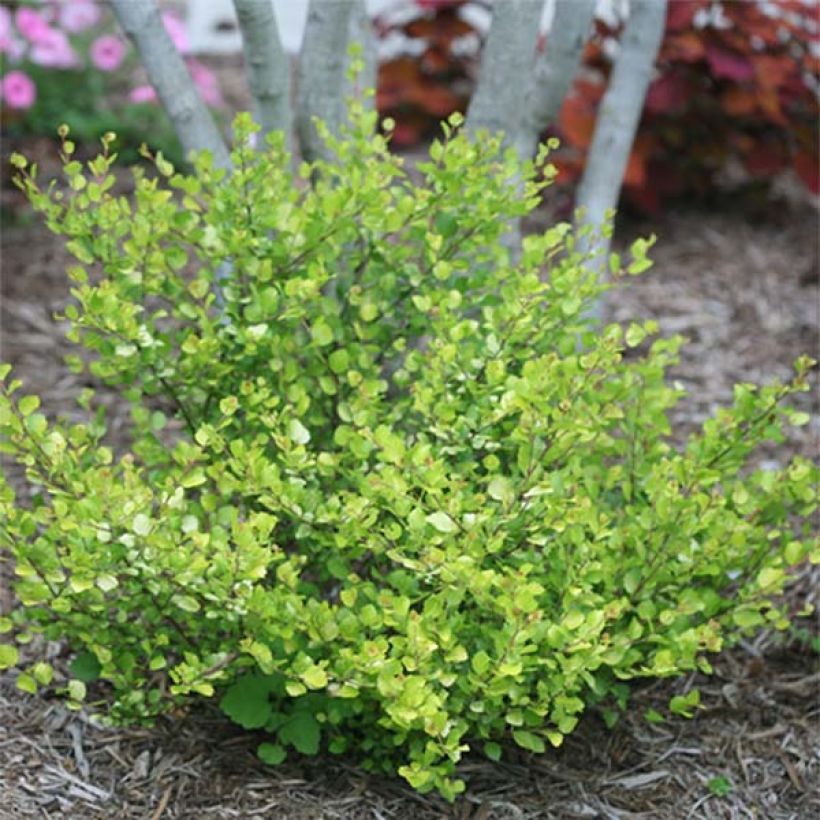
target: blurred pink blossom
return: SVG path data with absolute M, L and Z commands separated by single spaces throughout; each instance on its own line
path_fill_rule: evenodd
M 76 33 L 81 32 L 96 25 L 100 21 L 101 13 L 98 4 L 92 0 L 70 0 L 60 4 L 59 17 L 60 25 L 69 32 Z
M 16 61 L 21 57 L 24 52 L 26 47 L 24 43 L 14 36 L 13 32 L 11 12 L 4 6 L 0 6 L 0 54 L 8 54 L 12 61 Z
M 223 104 L 223 100 L 220 92 L 215 74 L 203 64 L 194 59 L 189 59 L 187 63 L 190 74 L 202 98 L 206 104 L 213 106 L 219 106 Z
M 4 6 L 0 6 L 0 41 L 11 37 L 11 12 Z
M 11 108 L 24 110 L 30 108 L 36 100 L 36 87 L 33 81 L 22 71 L 16 70 L 7 74 L 0 82 L 0 92 L 6 104 Z
M 182 54 L 189 54 L 190 48 L 185 23 L 177 16 L 170 12 L 163 12 L 162 17 L 164 26 L 176 48 Z
M 64 32 L 57 29 L 46 28 L 44 33 L 33 46 L 29 56 L 32 62 L 45 67 L 58 68 L 71 68 L 78 65 L 78 59 Z
M 48 37 L 52 30 L 49 25 L 47 19 L 39 12 L 33 9 L 26 7 L 21 7 L 17 9 L 15 16 L 15 21 L 17 28 L 22 36 L 33 44 L 39 43 Z
M 124 43 L 117 37 L 113 35 L 103 35 L 96 39 L 92 44 L 90 48 L 90 56 L 93 63 L 97 68 L 103 71 L 108 72 L 116 70 L 122 63 L 126 51 Z
M 26 50 L 26 44 L 13 36 L 4 37 L 0 35 L 0 54 L 7 54 L 12 62 L 18 62 L 22 57 Z
M 157 98 L 156 93 L 152 86 L 148 85 L 142 85 L 134 88 L 129 94 L 129 100 L 132 102 L 137 103 L 154 102 Z

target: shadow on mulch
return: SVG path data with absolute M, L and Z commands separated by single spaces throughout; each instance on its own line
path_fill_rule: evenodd
M 771 637 L 722 655 L 709 679 L 699 675 L 673 683 L 656 681 L 636 689 L 629 713 L 610 731 L 594 713 L 587 716 L 561 749 L 535 756 L 508 748 L 500 764 L 468 756 L 459 771 L 469 785 L 465 796 L 451 806 L 435 796 L 420 796 L 398 780 L 367 776 L 350 761 L 337 758 L 304 759 L 271 770 L 260 763 L 253 752 L 260 739 L 232 727 L 212 709 L 178 720 L 164 720 L 153 729 L 107 729 L 42 697 L 20 696 L 8 679 L 0 687 L 0 707 L 8 735 L 0 743 L 0 818 L 193 818 L 202 819 L 262 817 L 302 820 L 325 818 L 392 818 L 480 820 L 538 818 L 806 818 L 820 815 L 820 798 L 817 792 L 817 674 L 814 656 L 776 643 Z M 702 707 L 696 717 L 651 724 L 642 717 L 647 707 L 663 711 L 670 696 L 696 686 L 701 690 Z

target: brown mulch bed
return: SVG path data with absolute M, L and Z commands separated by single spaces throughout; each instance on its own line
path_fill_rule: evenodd
M 319 818 L 683 818 L 806 818 L 820 816 L 818 777 L 820 747 L 817 657 L 795 636 L 764 634 L 719 656 L 713 677 L 653 682 L 637 689 L 630 713 L 611 731 L 590 713 L 561 749 L 538 757 L 515 751 L 501 764 L 470 758 L 463 765 L 468 794 L 452 808 L 436 797 L 417 795 L 401 781 L 370 777 L 345 760 L 326 758 L 266 769 L 253 755 L 258 739 L 234 729 L 212 709 L 149 729 L 106 729 L 84 714 L 67 712 L 58 700 L 17 693 L 11 675 L 0 676 L 0 818 Z M 679 430 L 689 430 L 731 398 L 733 383 L 788 378 L 794 357 L 818 352 L 817 216 L 811 209 L 777 205 L 750 219 L 749 212 L 680 210 L 651 226 L 660 238 L 654 252 L 655 269 L 612 296 L 606 309 L 610 319 L 656 318 L 664 334 L 681 333 L 691 339 L 672 374 L 690 393 L 673 414 Z M 46 412 L 76 414 L 74 399 L 85 377 L 70 374 L 61 361 L 70 348 L 53 316 L 69 299 L 64 270 L 69 258 L 58 240 L 25 215 L 2 234 L 2 305 L 0 309 L 0 359 L 11 362 L 29 391 L 41 395 Z M 816 458 L 820 429 L 815 393 L 799 399 L 813 413 L 810 425 L 792 431 L 786 444 L 764 448 L 762 461 L 781 464 L 794 452 Z M 642 719 L 646 707 L 663 710 L 671 695 L 699 686 L 703 706 L 694 719 L 651 724 Z M 818 574 L 808 570 L 789 594 L 797 610 L 814 595 Z M 110 408 L 111 434 L 117 438 L 125 418 L 113 396 L 101 392 Z M 649 233 L 650 227 L 629 224 L 623 234 Z M 720 797 L 714 778 L 725 777 L 728 793 Z
M 266 769 L 253 754 L 258 739 L 240 732 L 211 711 L 146 729 L 109 729 L 46 699 L 19 695 L 10 680 L 0 683 L 0 705 L 5 737 L 0 740 L 0 818 L 194 818 L 201 819 L 262 817 L 301 820 L 317 818 L 393 818 L 481 820 L 539 818 L 757 818 L 781 820 L 819 816 L 820 800 L 817 790 L 817 674 L 814 657 L 769 638 L 720 656 L 713 677 L 651 684 L 636 693 L 630 713 L 610 731 L 593 714 L 587 717 L 559 750 L 535 757 L 514 751 L 500 764 L 468 758 L 460 768 L 468 783 L 467 795 L 452 807 L 437 797 L 417 795 L 400 781 L 369 776 L 342 759 L 317 759 Z M 651 725 L 642 718 L 646 708 L 663 709 L 670 695 L 693 685 L 700 687 L 703 708 L 695 718 Z M 713 794 L 715 778 L 724 778 L 728 794 Z

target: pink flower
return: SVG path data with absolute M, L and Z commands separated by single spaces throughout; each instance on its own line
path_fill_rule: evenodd
M 58 68 L 71 68 L 78 65 L 78 59 L 64 32 L 60 30 L 47 28 L 45 32 L 33 46 L 29 55 L 32 62 L 45 67 Z
M 6 37 L 0 36 L 0 54 L 7 54 L 12 62 L 18 62 L 22 57 L 26 50 L 26 44 L 18 39 L 11 36 Z
M 26 44 L 14 35 L 12 24 L 12 16 L 10 11 L 4 6 L 0 6 L 0 54 L 7 54 L 12 62 L 17 62 L 23 55 L 26 49 Z
M 223 102 L 216 77 L 214 73 L 204 65 L 195 59 L 189 59 L 187 63 L 190 74 L 201 96 L 206 104 L 213 106 L 221 106 Z
M 92 44 L 90 50 L 90 54 L 92 62 L 98 69 L 108 72 L 116 70 L 121 64 L 125 55 L 125 46 L 119 38 L 113 35 L 103 35 L 95 40 Z
M 129 94 L 129 101 L 136 103 L 143 103 L 155 101 L 157 97 L 156 93 L 152 86 L 148 85 L 142 85 L 134 88 Z
M 36 44 L 47 38 L 51 30 L 45 17 L 40 13 L 28 7 L 20 7 L 16 12 L 15 17 L 15 21 L 17 28 L 22 36 L 30 42 Z
M 189 54 L 190 48 L 185 23 L 178 17 L 170 12 L 164 12 L 162 15 L 163 24 L 177 50 L 182 54 Z
M 96 25 L 99 21 L 101 16 L 99 5 L 91 0 L 69 0 L 60 5 L 59 18 L 60 25 L 69 32 L 78 33 Z
M 0 82 L 0 91 L 7 105 L 11 108 L 24 110 L 30 108 L 36 100 L 36 87 L 33 81 L 22 71 L 11 71 Z
M 0 5 L 0 40 L 4 40 L 11 37 L 11 12 L 5 7 Z

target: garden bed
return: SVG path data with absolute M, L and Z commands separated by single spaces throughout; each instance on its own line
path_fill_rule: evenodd
M 10 675 L 0 677 L 0 793 L 0 817 L 194 817 L 371 818 L 702 817 L 808 817 L 820 812 L 816 783 L 820 736 L 817 726 L 817 660 L 797 635 L 764 635 L 718 658 L 713 678 L 650 683 L 636 692 L 633 710 L 610 732 L 590 713 L 560 750 L 534 757 L 513 749 L 500 765 L 472 758 L 463 763 L 468 795 L 453 808 L 434 796 L 419 796 L 399 780 L 373 779 L 337 757 L 268 769 L 253 754 L 259 739 L 233 728 L 216 712 L 205 711 L 149 729 L 104 730 L 80 714 L 66 712 L 58 701 L 17 693 Z M 658 235 L 655 270 L 613 295 L 606 309 L 610 319 L 655 318 L 664 334 L 681 333 L 691 339 L 672 375 L 690 392 L 672 416 L 683 435 L 731 397 L 733 383 L 786 378 L 797 355 L 818 351 L 818 293 L 815 213 L 781 203 L 758 211 L 678 211 L 651 225 L 624 225 L 624 239 L 654 230 Z M 12 363 L 29 391 L 39 394 L 48 414 L 76 414 L 73 398 L 86 377 L 71 375 L 61 361 L 70 348 L 52 314 L 64 307 L 69 293 L 64 271 L 69 258 L 60 241 L 19 210 L 17 224 L 4 230 L 2 253 L 2 360 Z M 655 726 L 642 719 L 646 708 L 662 709 L 672 695 L 695 683 L 701 688 L 703 708 L 692 721 L 678 719 Z M 783 463 L 793 452 L 816 458 L 820 419 L 814 411 L 809 426 L 791 429 L 789 441 L 760 453 L 765 461 Z M 817 574 L 808 571 L 789 594 L 799 610 L 816 588 Z M 124 409 L 108 396 L 110 435 L 122 441 Z M 812 412 L 810 393 L 799 399 Z

